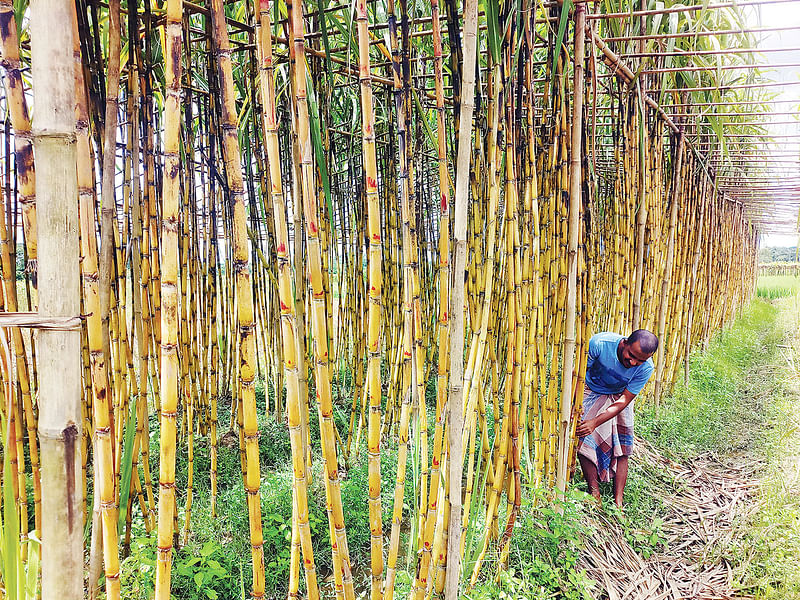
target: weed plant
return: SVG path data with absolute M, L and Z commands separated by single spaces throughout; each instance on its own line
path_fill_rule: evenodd
M 243 484 L 237 435 L 226 432 L 230 416 L 230 399 L 220 401 L 220 442 L 218 446 L 218 493 L 216 518 L 211 515 L 210 494 L 210 446 L 206 437 L 196 436 L 194 447 L 194 488 L 191 530 L 186 543 L 173 550 L 172 595 L 183 600 L 210 600 L 242 598 L 241 589 L 249 590 L 252 580 L 248 509 Z M 285 597 L 288 590 L 292 509 L 292 487 L 291 450 L 285 424 L 265 414 L 265 396 L 272 393 L 270 387 L 259 384 L 257 388 L 261 481 L 260 489 L 267 598 Z M 362 437 L 361 448 L 352 455 L 347 468 L 340 464 L 340 482 L 351 561 L 356 586 L 365 584 L 369 566 L 368 473 L 366 442 Z M 309 489 L 309 522 L 320 585 L 324 587 L 333 578 L 322 458 L 319 451 L 318 420 L 312 413 L 312 474 Z M 156 549 L 155 532 L 147 534 L 137 506 L 129 555 L 124 559 L 122 593 L 125 600 L 150 600 L 154 591 Z M 397 449 L 388 444 L 381 454 L 383 520 L 385 532 L 390 530 L 397 469 Z M 181 528 L 184 522 L 185 491 L 188 479 L 188 459 L 185 445 L 179 445 L 176 461 L 177 499 Z M 151 428 L 151 470 L 157 475 L 158 429 L 153 421 Z M 398 590 L 410 585 L 410 578 L 401 570 L 406 565 L 401 555 Z M 406 499 L 412 495 L 411 460 L 410 456 L 407 466 Z M 404 505 L 403 520 L 407 525 L 411 519 L 409 507 Z M 408 547 L 404 536 L 401 551 Z M 304 579 L 301 572 L 301 593 L 304 589 Z
M 585 541 L 587 530 L 585 519 L 591 501 L 588 495 L 575 489 L 568 491 L 563 500 L 552 497 L 552 492 L 531 486 L 526 486 L 510 549 L 508 569 L 499 573 L 491 561 L 485 565 L 478 585 L 463 596 L 469 600 L 488 600 L 498 598 L 540 600 L 559 598 L 570 600 L 588 600 L 595 597 L 593 591 L 596 585 L 579 567 L 578 563 Z

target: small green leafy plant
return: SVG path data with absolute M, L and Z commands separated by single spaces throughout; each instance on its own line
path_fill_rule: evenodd
M 579 567 L 578 563 L 587 531 L 584 523 L 587 495 L 577 490 L 569 490 L 562 499 L 550 497 L 549 492 L 540 488 L 531 487 L 525 495 L 516 530 L 512 540 L 512 552 L 506 582 L 512 597 L 537 598 L 564 598 L 570 600 L 588 600 L 593 597 L 592 591 L 594 584 Z
M 216 600 L 230 597 L 234 589 L 238 589 L 238 577 L 234 577 L 230 564 L 222 564 L 226 557 L 220 544 L 213 540 L 208 540 L 201 547 L 198 554 L 193 556 L 185 552 L 178 551 L 178 557 L 173 568 L 175 573 L 175 590 L 183 590 L 190 593 L 181 597 L 198 598 L 206 598 L 210 600 Z

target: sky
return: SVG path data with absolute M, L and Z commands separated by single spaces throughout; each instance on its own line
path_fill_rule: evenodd
M 750 27 L 779 27 L 800 26 L 800 0 L 785 3 L 768 4 L 745 9 Z M 796 29 L 790 31 L 759 33 L 759 47 L 768 48 L 800 48 L 800 30 Z M 775 111 L 800 111 L 800 84 L 776 88 L 780 93 L 779 98 L 786 101 L 775 105 Z M 762 246 L 793 246 L 798 243 L 798 235 L 777 234 L 766 232 L 762 237 Z M 800 51 L 764 54 L 764 60 L 773 63 L 783 63 L 800 64 Z M 800 67 L 775 69 L 769 76 L 776 81 L 800 82 Z M 800 122 L 796 125 L 774 125 L 769 129 L 774 135 L 800 133 Z M 800 137 L 790 145 L 785 141 L 774 144 L 773 151 L 790 150 L 796 151 L 798 155 L 798 168 L 800 164 Z M 775 115 L 773 121 L 788 121 L 790 117 Z

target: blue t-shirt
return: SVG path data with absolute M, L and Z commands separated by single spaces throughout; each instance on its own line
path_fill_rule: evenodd
M 622 365 L 617 356 L 617 349 L 620 341 L 624 336 L 611 332 L 603 332 L 594 335 L 589 341 L 588 358 L 585 380 L 591 390 L 600 394 L 620 394 L 627 388 L 632 394 L 638 394 L 647 382 L 654 369 L 652 358 L 635 367 L 627 368 Z

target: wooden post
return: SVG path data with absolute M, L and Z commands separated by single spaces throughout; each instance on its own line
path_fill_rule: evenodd
M 73 35 L 71 27 L 71 6 L 67 1 L 34 0 L 31 4 L 32 74 L 37 92 L 35 98 L 36 127 L 33 137 L 38 166 L 39 308 L 44 316 L 75 317 L 80 314 L 80 288 L 74 104 Z M 39 393 L 39 413 L 38 434 L 41 447 L 42 503 L 42 597 L 47 598 L 81 599 L 83 595 L 83 542 L 81 434 L 81 327 L 42 330 L 38 335 Z
M 569 440 L 573 390 L 573 370 L 575 362 L 576 328 L 576 317 L 578 250 L 582 196 L 581 186 L 582 174 L 581 158 L 584 85 L 584 65 L 586 8 L 584 3 L 578 3 L 575 10 L 573 107 L 570 160 L 570 186 L 567 295 L 559 429 L 559 438 L 556 486 L 559 491 L 564 492 L 566 488 L 571 445 Z
M 463 378 L 465 279 L 467 246 L 467 222 L 469 199 L 469 183 L 474 103 L 475 68 L 477 53 L 477 22 L 478 0 L 466 0 L 463 13 L 464 22 L 463 37 L 464 41 L 462 79 L 462 102 L 459 117 L 459 127 L 454 216 L 454 275 L 450 310 L 452 322 L 450 356 L 449 425 L 448 439 L 450 448 L 449 473 L 449 496 L 451 509 L 448 530 L 447 560 L 445 600 L 457 600 L 459 587 L 462 508 L 462 494 L 463 450 L 462 433 L 464 416 L 463 409 Z

